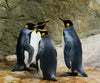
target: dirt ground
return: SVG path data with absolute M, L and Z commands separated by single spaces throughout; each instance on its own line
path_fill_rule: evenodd
M 98 35 L 93 35 L 93 36 L 81 39 L 83 51 L 83 66 L 85 70 L 88 75 L 88 77 L 83 77 L 79 74 L 78 76 L 73 76 L 61 77 L 59 76 L 67 72 L 68 70 L 66 66 L 65 65 L 63 55 L 62 47 L 63 46 L 59 45 L 56 46 L 57 50 L 57 55 L 58 53 L 57 60 L 57 68 L 56 79 L 59 80 L 55 83 L 100 83 L 100 34 L 96 34 Z M 0 62 L 0 83 L 53 83 L 52 81 L 42 80 L 38 74 L 37 74 L 36 70 L 34 71 L 29 72 L 23 71 L 21 71 L 11 72 L 11 70 L 14 66 L 16 62 Z

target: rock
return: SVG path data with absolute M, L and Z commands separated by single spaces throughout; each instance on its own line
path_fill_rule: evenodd
M 74 25 L 76 30 L 79 35 L 80 38 L 85 37 L 90 35 L 99 33 L 100 31 L 100 2 L 97 0 L 83 0 L 85 1 L 79 0 L 42 0 L 43 1 L 37 0 L 0 0 L 0 59 L 4 59 L 3 55 L 4 56 L 14 54 L 16 53 L 16 49 L 17 39 L 21 29 L 22 29 L 27 22 L 31 22 L 36 23 L 40 21 L 48 20 L 49 18 L 50 22 L 45 26 L 48 28 L 45 28 L 51 32 L 50 35 L 52 37 L 56 44 L 61 43 L 61 40 L 62 30 L 64 27 L 63 23 L 58 19 L 60 17 L 64 19 L 69 19 L 73 21 Z M 92 1 L 92 5 L 90 8 L 90 1 Z
M 5 56 L 6 61 L 17 61 L 17 59 L 16 55 L 7 55 L 9 56 Z
M 83 59 L 84 67 L 87 68 L 93 69 L 100 70 L 100 34 L 96 34 L 98 35 L 94 35 L 90 37 L 81 39 L 82 43 L 83 51 Z
M 3 78 L 5 78 L 5 80 L 7 80 L 11 81 L 15 78 L 11 76 L 7 76 Z
M 23 72 L 17 72 L 19 71 L 15 72 L 14 72 L 13 76 L 15 77 L 20 76 L 25 76 L 27 75 Z

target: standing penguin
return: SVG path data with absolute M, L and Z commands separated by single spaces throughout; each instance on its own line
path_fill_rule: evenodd
M 70 69 L 71 69 L 71 72 L 66 74 L 65 76 L 74 76 L 78 75 L 78 72 L 84 76 L 84 77 L 88 77 L 84 70 L 83 71 L 82 62 L 82 51 L 81 42 L 74 28 L 73 23 L 69 20 L 64 20 L 60 18 L 58 19 L 62 20 L 65 26 L 64 30 L 63 31 L 64 45 L 64 58 L 66 66 Z
M 36 61 L 36 56 L 38 52 L 38 47 L 40 39 L 41 41 L 41 36 L 40 32 L 36 32 L 34 29 L 33 31 L 30 35 L 30 45 L 34 48 L 33 51 L 35 53 L 31 53 L 33 54 L 30 58 L 29 56 L 29 52 L 25 51 L 25 55 L 24 53 L 25 57 L 24 62 L 26 66 L 26 70 L 30 70 L 29 71 L 34 69 L 30 68 L 30 65 L 33 63 L 35 67 Z
M 38 50 L 38 46 L 39 42 L 41 39 L 41 33 L 39 31 L 43 30 L 45 25 L 46 25 L 47 22 L 48 22 L 50 21 L 45 21 L 43 22 L 38 22 L 37 26 L 38 24 L 38 32 L 36 34 L 34 31 L 33 36 L 36 36 L 31 39 L 32 43 L 31 43 L 34 48 L 35 45 L 35 49 L 36 51 L 33 58 L 33 66 L 37 68 L 36 61 L 36 57 Z M 34 40 L 35 40 L 35 41 L 34 42 Z
M 40 32 L 36 32 L 34 29 L 33 31 L 30 35 L 30 45 L 34 48 L 34 52 L 33 50 L 34 53 L 31 54 L 34 54 L 30 57 L 29 58 L 29 54 L 26 50 L 25 52 L 24 56 L 25 54 L 25 57 L 24 62 L 26 66 L 26 68 L 25 69 L 30 71 L 34 69 L 30 68 L 30 66 L 33 62 L 33 66 L 36 67 L 38 67 L 34 64 L 36 64 L 36 56 L 38 52 L 38 47 L 40 39 L 41 41 L 41 36 Z M 46 22 L 40 22 L 39 21 L 38 26 L 34 26 L 41 30 L 45 28 L 44 27 L 48 21 L 44 21 Z
M 20 69 L 21 66 L 25 66 L 24 60 L 25 58 L 25 52 L 26 50 L 29 54 L 29 63 L 31 61 L 31 57 L 33 57 L 34 49 L 30 44 L 30 36 L 32 31 L 34 30 L 38 31 L 37 30 L 36 26 L 37 27 L 36 25 L 31 23 L 27 23 L 23 29 L 22 29 L 18 38 L 16 50 L 17 56 L 17 63 L 12 71 L 18 71 L 16 70 Z
M 39 45 L 39 49 L 38 54 L 36 59 L 37 59 L 38 70 L 40 70 L 38 72 L 43 79 L 46 80 L 50 80 L 57 81 L 55 77 L 56 70 L 57 64 L 57 54 L 54 43 L 53 42 L 48 33 L 45 29 L 43 29 L 40 31 L 41 33 L 42 38 Z

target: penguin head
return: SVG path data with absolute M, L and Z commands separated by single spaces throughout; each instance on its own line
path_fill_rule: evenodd
M 47 33 L 49 32 L 44 29 L 43 29 L 39 32 L 41 33 L 41 37 L 44 37 L 42 36 L 49 34 Z
M 38 29 L 39 26 L 32 23 L 28 23 L 25 25 L 25 29 L 26 28 L 30 30 L 33 30 L 34 33 L 36 31 L 37 33 Z
M 50 21 L 45 21 L 43 22 L 38 22 L 39 28 L 39 29 L 43 30 L 41 29 L 44 29 L 45 26 L 47 22 L 48 22 Z
M 72 21 L 68 20 L 64 20 L 61 18 L 58 19 L 62 20 L 63 24 L 64 22 L 65 28 L 67 28 L 73 25 Z

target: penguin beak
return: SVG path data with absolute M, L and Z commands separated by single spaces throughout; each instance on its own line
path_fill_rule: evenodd
M 64 24 L 64 20 L 62 18 L 58 18 L 63 22 Z
M 34 27 L 35 28 L 39 26 L 37 25 L 36 25 L 32 27 Z
M 47 21 L 46 22 L 46 23 L 50 21 L 49 20 Z
M 60 18 L 58 19 L 62 20 L 64 19 Z
M 50 20 L 46 21 L 41 25 L 44 25 L 48 22 L 50 22 L 48 21 Z

